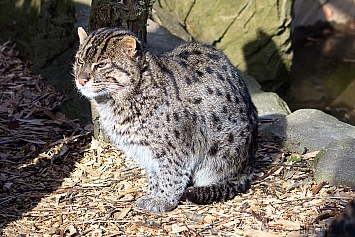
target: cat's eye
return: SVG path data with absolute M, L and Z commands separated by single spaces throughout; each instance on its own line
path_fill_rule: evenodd
M 78 65 L 81 66 L 83 66 L 85 62 L 80 58 L 76 58 L 78 59 L 76 60 Z
M 108 65 L 107 63 L 93 63 L 91 67 L 92 67 L 92 70 L 98 70 L 106 68 Z

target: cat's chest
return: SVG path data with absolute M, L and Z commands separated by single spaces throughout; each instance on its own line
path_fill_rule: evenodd
M 141 136 L 138 131 L 142 128 L 142 124 L 138 116 L 133 116 L 131 110 L 128 109 L 124 111 L 121 109 L 116 107 L 111 104 L 103 104 L 98 106 L 100 117 L 100 123 L 102 127 L 107 135 L 116 145 L 120 145 L 126 143 L 130 143 L 139 142 Z
M 146 170 L 154 170 L 158 164 L 154 161 L 152 152 L 150 147 L 144 134 L 144 123 L 142 123 L 138 117 L 129 119 L 119 114 L 115 114 L 115 109 L 109 106 L 102 105 L 98 107 L 100 115 L 100 123 L 105 133 L 109 138 L 111 142 L 119 148 L 124 153 L 126 157 L 130 158 L 141 164 Z

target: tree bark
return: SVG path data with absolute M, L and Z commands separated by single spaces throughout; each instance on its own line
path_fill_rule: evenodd
M 116 0 L 118 1 L 110 0 L 92 0 L 92 5 L 89 23 L 89 31 L 95 30 L 104 27 L 121 27 L 129 29 L 135 33 L 141 39 L 146 42 L 147 36 L 147 30 L 146 26 L 148 18 L 155 0 Z M 94 103 L 90 102 L 91 106 L 92 121 L 94 125 L 94 137 L 99 140 L 106 140 L 104 132 L 100 129 L 99 120 L 99 115 L 95 106 Z
M 123 27 L 129 29 L 139 36 L 142 40 L 146 41 L 146 33 L 147 35 L 146 25 L 149 14 L 151 11 L 153 4 L 156 0 L 122 0 L 118 1 L 108 0 L 92 0 L 92 5 L 90 18 L 89 23 L 89 31 L 97 29 L 103 27 Z

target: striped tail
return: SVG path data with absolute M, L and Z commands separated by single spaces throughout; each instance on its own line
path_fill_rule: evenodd
M 186 200 L 196 204 L 209 204 L 216 201 L 226 201 L 231 199 L 235 197 L 238 193 L 245 192 L 249 188 L 251 183 L 250 178 L 242 181 L 228 181 L 220 183 L 208 185 L 209 186 L 200 186 L 190 187 L 186 190 L 185 194 Z

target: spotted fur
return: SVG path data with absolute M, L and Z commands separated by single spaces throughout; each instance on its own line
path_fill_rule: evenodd
M 250 183 L 252 176 L 257 145 L 257 132 L 258 116 L 245 84 L 240 75 L 224 54 L 213 46 L 196 42 L 183 44 L 167 54 L 160 56 L 156 55 L 130 31 L 114 28 L 102 28 L 87 35 L 83 29 L 79 28 L 80 45 L 74 66 L 75 82 L 79 91 L 96 104 L 100 117 L 100 123 L 113 144 L 120 148 L 126 155 L 141 164 L 148 176 L 149 183 L 146 195 L 135 201 L 138 206 L 156 213 L 166 212 L 175 208 L 184 195 L 188 201 L 199 204 L 203 204 L 227 200 L 246 190 Z

